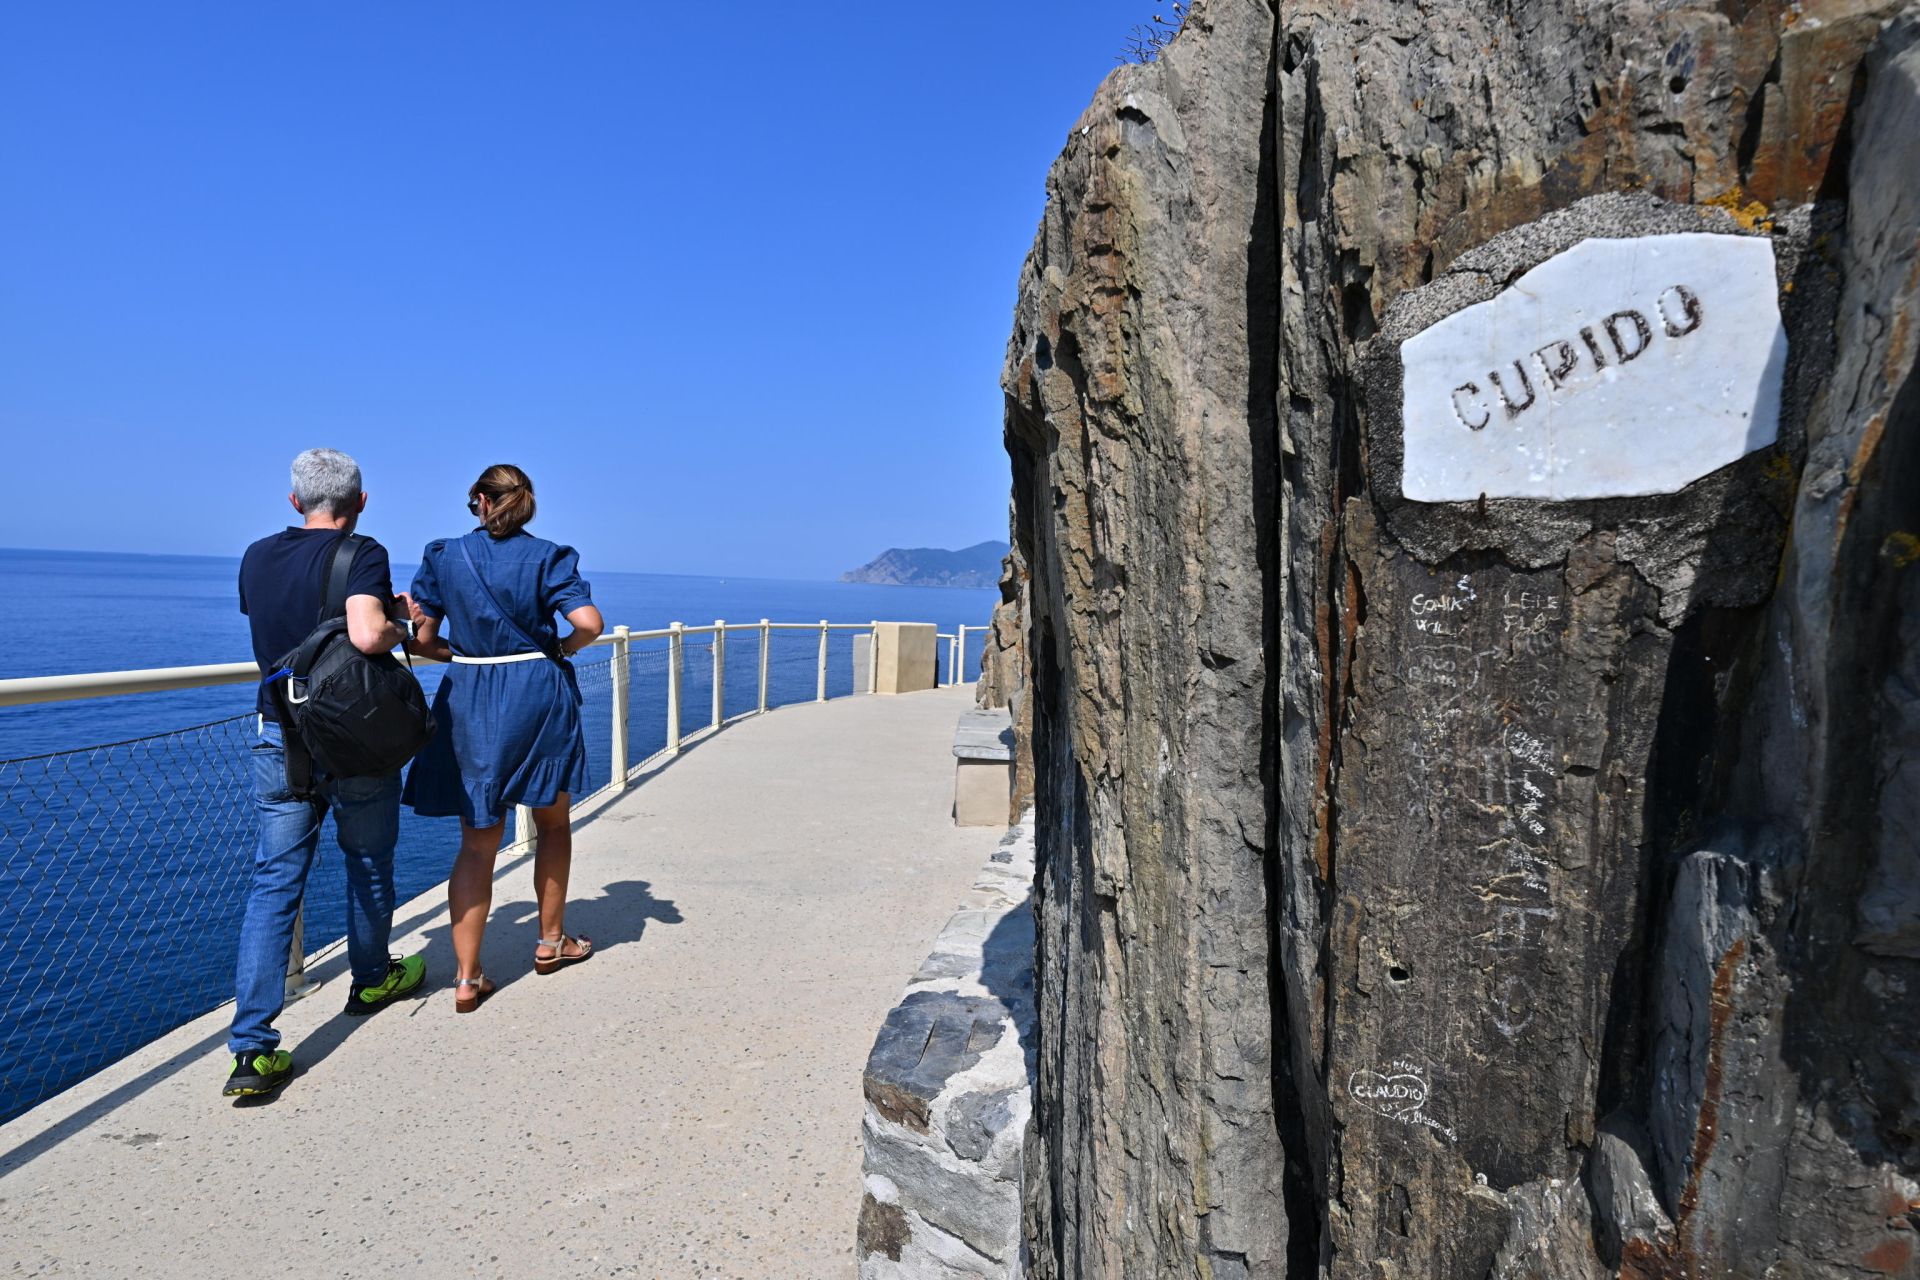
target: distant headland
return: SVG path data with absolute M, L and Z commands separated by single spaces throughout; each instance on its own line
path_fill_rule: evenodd
M 999 583 L 1002 559 L 1010 552 L 1008 542 L 990 540 L 959 550 L 924 548 L 891 548 L 861 567 L 842 574 L 840 580 L 853 583 L 971 588 L 992 588 Z

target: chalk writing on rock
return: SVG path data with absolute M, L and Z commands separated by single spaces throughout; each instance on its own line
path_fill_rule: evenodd
M 1353 1072 L 1349 1079 L 1349 1094 L 1357 1103 L 1379 1115 L 1405 1123 L 1431 1128 L 1452 1142 L 1457 1140 L 1453 1129 L 1428 1115 L 1426 1109 L 1432 1095 L 1431 1075 L 1424 1066 L 1404 1058 L 1396 1058 L 1378 1068 L 1364 1068 Z
M 1414 625 L 1400 634 L 1396 670 L 1406 688 L 1409 736 L 1403 800 L 1406 816 L 1424 821 L 1438 848 L 1453 846 L 1464 866 L 1471 929 L 1466 968 L 1478 988 L 1477 1013 L 1498 1037 L 1516 1045 L 1538 1016 L 1532 992 L 1561 921 L 1554 812 L 1561 799 L 1563 765 L 1556 727 L 1560 654 L 1568 623 L 1568 604 L 1552 577 L 1502 574 L 1480 583 L 1470 574 L 1413 587 L 1395 610 Z M 1361 1102 L 1412 1101 L 1379 1092 L 1386 1085 L 1370 1076 L 1356 1075 L 1349 1085 Z
M 1501 293 L 1440 320 L 1402 344 L 1403 494 L 1417 501 L 1471 501 L 1486 497 L 1573 499 L 1670 493 L 1776 439 L 1785 350 L 1771 241 L 1764 237 L 1688 233 L 1582 242 L 1527 272 Z
M 1525 985 L 1516 977 L 1510 975 L 1499 979 L 1493 985 L 1490 1003 L 1490 1015 L 1496 1027 L 1510 1040 L 1526 1028 L 1533 1020 L 1531 997 Z
M 1558 795 L 1560 771 L 1556 751 L 1543 738 L 1517 725 L 1505 727 L 1499 750 L 1487 752 L 1485 801 L 1489 810 L 1500 815 L 1498 836 L 1484 848 L 1499 855 L 1496 861 L 1484 867 L 1482 883 L 1494 916 L 1486 939 L 1491 957 L 1487 1009 L 1492 1026 L 1511 1042 L 1534 1021 L 1531 986 L 1523 975 L 1536 971 L 1547 942 L 1545 930 L 1560 918 L 1553 894 L 1554 865 L 1543 855 L 1552 836 L 1546 813 Z
M 1456 845 L 1465 865 L 1475 920 L 1472 971 L 1480 985 L 1479 1014 L 1499 1037 L 1515 1044 L 1537 1018 L 1532 989 L 1559 921 L 1553 811 L 1561 799 L 1562 763 L 1557 730 L 1559 654 L 1568 623 L 1567 602 L 1551 578 L 1504 575 L 1477 585 L 1472 574 L 1410 590 L 1402 607 L 1414 629 L 1403 633 L 1397 670 L 1409 689 L 1410 733 L 1406 814 L 1427 820 L 1437 840 Z M 1482 681 L 1491 675 L 1500 692 L 1490 699 Z

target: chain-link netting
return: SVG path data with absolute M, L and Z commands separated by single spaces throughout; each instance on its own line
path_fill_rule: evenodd
M 247 753 L 257 736 L 256 717 L 248 714 L 177 732 L 100 747 L 0 762 L 0 899 L 11 907 L 0 926 L 0 1119 L 8 1117 L 231 995 L 238 924 L 255 839 Z M 309 892 L 325 894 L 324 872 Z
M 767 646 L 765 706 L 771 708 L 814 700 L 818 697 L 821 643 L 818 629 L 773 628 L 766 632 L 752 626 L 729 630 L 724 640 L 722 685 L 723 719 L 728 720 L 757 711 L 760 706 L 761 647 L 764 635 Z M 714 644 L 711 635 L 700 635 L 684 641 L 682 688 L 682 733 L 688 735 L 714 723 L 713 694 L 715 677 Z M 835 630 L 828 632 L 826 693 L 829 698 L 855 693 L 854 649 L 858 632 Z
M 0 919 L 0 1123 L 155 1038 L 232 998 L 237 939 L 257 839 L 248 754 L 258 737 L 257 717 L 246 715 L 111 745 L 0 761 L 0 900 L 11 908 Z M 626 761 L 630 770 L 667 746 L 671 641 L 650 639 L 629 645 Z M 395 863 L 396 901 L 403 903 L 444 881 L 459 841 L 457 822 L 425 819 L 403 809 Z M 612 781 L 613 653 L 600 646 L 576 662 L 592 794 Z M 329 818 L 302 902 L 306 950 L 317 951 L 345 934 L 345 878 Z M 768 708 L 813 700 L 818 694 L 820 636 L 812 629 L 771 631 L 766 665 Z M 681 641 L 680 731 L 684 738 L 711 725 L 714 672 L 712 636 L 701 634 Z M 761 631 L 729 632 L 724 649 L 724 709 L 728 719 L 758 709 Z M 827 693 L 832 698 L 854 692 L 854 631 L 829 632 Z M 421 671 L 430 690 L 445 674 L 431 668 Z

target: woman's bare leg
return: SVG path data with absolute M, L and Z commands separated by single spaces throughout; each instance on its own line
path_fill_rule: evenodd
M 571 862 L 570 795 L 561 791 L 551 805 L 533 810 L 536 839 L 534 883 L 539 915 L 541 940 L 560 938 L 564 935 L 566 901 Z M 564 944 L 558 953 L 550 945 L 536 946 L 535 958 L 546 959 L 558 954 L 571 955 L 579 954 L 575 946 Z
M 495 860 L 505 829 L 504 822 L 485 828 L 462 827 L 461 845 L 449 882 L 449 904 L 458 978 L 471 978 L 481 974 L 481 947 L 490 910 Z

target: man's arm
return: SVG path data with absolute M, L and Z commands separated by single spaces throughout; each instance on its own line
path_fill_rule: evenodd
M 345 604 L 348 634 L 351 643 L 364 654 L 373 655 L 387 652 L 404 643 L 406 638 L 403 629 L 389 619 L 386 613 L 386 602 L 372 595 L 360 594 L 350 596 Z

